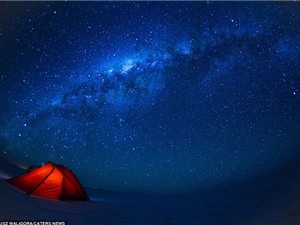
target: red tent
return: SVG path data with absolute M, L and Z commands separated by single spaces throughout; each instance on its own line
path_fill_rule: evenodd
M 15 177 L 7 180 L 11 184 L 15 186 L 28 194 L 41 197 L 46 198 L 61 200 L 88 200 L 88 197 L 85 191 L 76 177 L 69 169 L 61 165 L 56 165 L 50 162 L 48 162 L 43 166 L 30 172 L 26 174 Z

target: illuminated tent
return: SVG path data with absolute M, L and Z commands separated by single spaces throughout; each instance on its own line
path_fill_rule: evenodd
M 55 199 L 60 200 L 88 200 L 88 197 L 85 191 L 76 177 L 69 169 L 61 165 L 56 165 L 50 162 L 48 162 L 43 166 L 25 174 L 6 180 L 11 184 L 20 189 L 28 194 L 45 198 Z

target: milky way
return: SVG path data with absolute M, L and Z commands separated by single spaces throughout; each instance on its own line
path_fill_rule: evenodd
M 281 3 L 253 2 L 249 3 L 171 2 L 27 3 L 0 3 L 0 31 L 1 119 L 0 123 L 1 157 L 24 165 L 39 164 L 51 161 L 64 164 L 76 173 L 84 185 L 99 188 L 122 191 L 173 192 L 193 191 L 223 185 L 230 185 L 250 180 L 279 168 L 291 165 L 298 156 L 300 140 L 300 46 L 299 3 Z

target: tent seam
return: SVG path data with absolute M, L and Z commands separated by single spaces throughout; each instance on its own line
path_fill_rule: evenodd
M 51 162 L 52 168 L 52 169 L 50 173 L 37 185 L 34 189 L 26 193 L 29 195 L 33 193 L 47 178 L 51 175 L 55 168 L 53 164 Z

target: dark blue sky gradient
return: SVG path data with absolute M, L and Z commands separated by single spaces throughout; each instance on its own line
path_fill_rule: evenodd
M 75 172 L 84 185 L 111 190 L 149 192 L 184 192 L 243 182 L 271 172 L 280 166 L 287 166 L 298 156 L 300 141 L 300 18 L 298 3 L 238 2 L 72 2 L 0 2 L 0 86 L 1 90 L 0 151 L 1 157 L 24 165 L 39 164 L 51 161 L 64 164 Z

